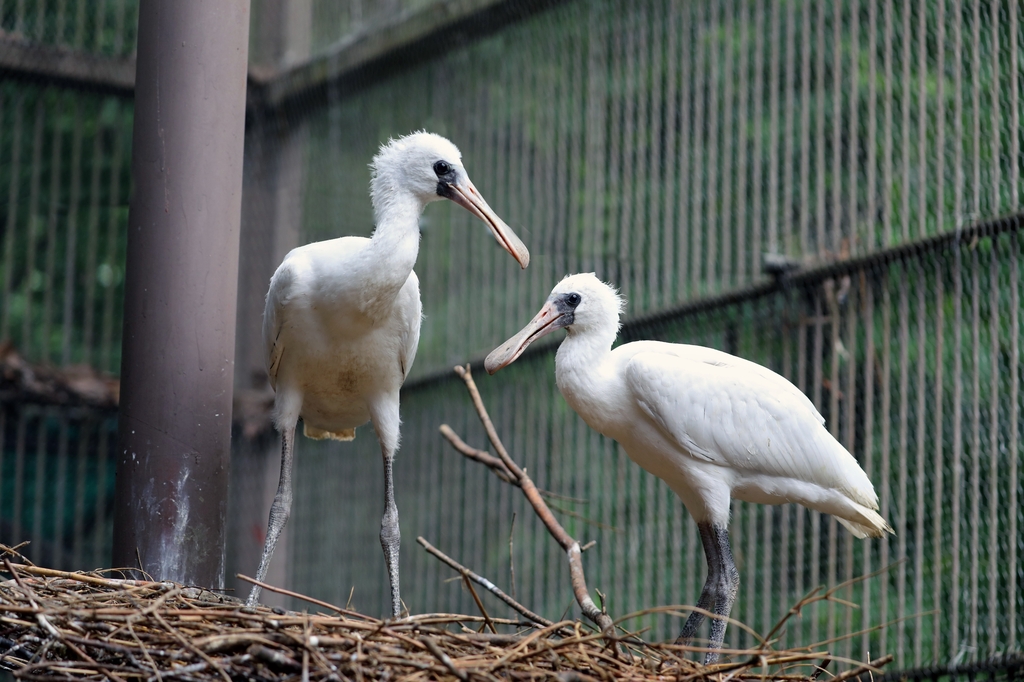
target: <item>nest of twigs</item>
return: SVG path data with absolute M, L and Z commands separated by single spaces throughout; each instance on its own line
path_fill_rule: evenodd
M 492 617 L 429 613 L 387 622 L 309 599 L 320 608 L 317 613 L 246 608 L 238 599 L 175 583 L 108 578 L 92 573 L 68 573 L 5 561 L 6 571 L 15 577 L 0 584 L 0 665 L 20 679 L 198 680 L 439 680 L 443 679 L 694 680 L 706 677 L 741 680 L 815 680 L 826 665 L 823 652 L 777 652 L 762 650 L 708 668 L 685 658 L 685 648 L 668 645 L 651 645 L 626 637 L 614 642 L 576 620 L 540 627 Z M 835 682 L 866 672 L 871 666 L 860 666 L 831 679 Z M 485 620 L 508 633 L 481 632 Z M 793 666 L 802 662 L 804 673 L 795 674 Z

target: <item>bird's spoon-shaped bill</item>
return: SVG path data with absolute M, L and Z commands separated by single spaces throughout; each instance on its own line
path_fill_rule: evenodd
M 509 252 L 524 269 L 529 265 L 530 255 L 526 246 L 512 230 L 490 207 L 473 184 L 467 177 L 450 185 L 453 190 L 449 198 L 488 224 L 495 237 L 505 250 Z
M 504 367 L 514 362 L 526 349 L 531 343 L 540 338 L 572 323 L 572 314 L 559 310 L 555 301 L 549 300 L 532 320 L 519 332 L 489 354 L 485 360 L 485 370 L 492 375 Z

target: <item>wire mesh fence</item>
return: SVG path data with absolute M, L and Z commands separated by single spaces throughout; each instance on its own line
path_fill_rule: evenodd
M 1019 346 L 1020 250 L 1017 235 L 1011 231 L 885 264 L 852 269 L 840 277 L 821 278 L 738 302 L 627 325 L 622 336 L 702 343 L 754 359 L 788 376 L 814 399 L 833 433 L 857 456 L 880 492 L 882 513 L 897 530 L 887 541 L 857 541 L 831 519 L 795 506 L 769 507 L 735 502 L 731 534 L 742 583 L 734 616 L 764 633 L 814 585 L 835 584 L 900 561 L 882 576 L 851 588 L 843 597 L 861 606 L 856 610 L 835 604 L 814 607 L 784 634 L 785 645 L 819 642 L 881 624 L 889 625 L 835 646 L 843 656 L 892 651 L 903 666 L 1013 651 L 1021 637 L 1019 417 Z M 616 615 L 695 598 L 704 579 L 696 528 L 667 486 L 637 469 L 617 447 L 589 431 L 556 394 L 551 353 L 545 350 L 479 384 L 508 446 L 541 487 L 571 499 L 555 502 L 561 520 L 580 541 L 598 540 L 585 558 L 593 587 L 602 590 Z M 405 417 L 398 497 L 406 536 L 421 535 L 506 588 L 510 588 L 509 537 L 513 512 L 517 518 L 512 554 L 520 597 L 555 619 L 573 604 L 561 555 L 517 493 L 451 451 L 436 431 L 445 422 L 479 446 L 486 442 L 458 382 L 435 382 L 408 390 L 403 405 Z M 295 584 L 339 602 L 352 598 L 360 607 L 386 599 L 385 572 L 376 548 L 379 470 L 375 441 L 366 433 L 351 456 L 335 447 L 303 442 L 298 475 L 307 496 L 296 501 Z M 424 600 L 423 610 L 473 607 L 457 585 L 438 590 L 447 570 L 416 551 L 404 564 L 406 591 Z M 673 636 L 682 622 L 662 615 L 642 621 L 661 637 Z M 738 628 L 729 631 L 734 646 L 753 645 Z M 332 517 L 346 530 L 336 535 L 319 530 Z
M 416 370 L 420 376 L 466 356 L 478 356 L 513 329 L 531 301 L 563 273 L 593 269 L 620 285 L 639 313 L 759 282 L 765 253 L 806 264 L 847 258 L 960 228 L 978 219 L 1006 214 L 1019 207 L 1019 7 L 893 4 L 605 3 L 566 3 L 492 37 L 382 80 L 365 79 L 355 94 L 329 89 L 327 106 L 294 110 L 295 124 L 310 130 L 302 222 L 304 239 L 333 237 L 340 214 L 371 230 L 367 162 L 382 139 L 422 126 L 449 135 L 460 144 L 480 188 L 537 251 L 532 268 L 521 277 L 466 215 L 432 207 L 424 219 L 422 260 L 417 265 L 429 311 Z M 486 303 L 488 314 L 466 325 L 464 312 Z
M 121 316 L 128 192 L 130 182 L 131 104 L 117 97 L 64 90 L 56 87 L 6 80 L 0 83 L 0 185 L 4 198 L 3 258 L 0 266 L 0 339 L 12 341 L 31 362 L 60 365 L 85 364 L 111 373 L 119 372 Z
M 25 551 L 41 564 L 65 570 L 108 567 L 111 547 L 111 507 L 115 467 L 110 453 L 116 444 L 116 415 L 92 410 L 5 404 L 0 413 L 0 542 L 12 547 L 28 540 Z
M 116 410 L 85 406 L 79 401 L 47 400 L 53 384 L 38 368 L 58 367 L 83 395 L 89 394 L 102 374 L 117 376 L 120 365 L 121 309 L 129 185 L 132 108 L 130 99 L 57 83 L 17 71 L 41 47 L 89 51 L 118 58 L 134 49 L 135 17 L 125 3 L 68 3 L 57 7 L 21 2 L 0 4 L 0 60 L 4 68 L 0 84 L 0 240 L 0 445 L 0 538 L 11 547 L 27 540 L 26 554 L 39 562 L 67 569 L 98 568 L 110 563 Z
M 832 430 L 864 463 L 898 532 L 892 542 L 855 543 L 829 520 L 798 509 L 735 505 L 733 534 L 743 582 L 737 615 L 763 632 L 812 585 L 836 582 L 905 559 L 884 577 L 851 591 L 861 611 L 822 607 L 786 638 L 816 642 L 885 621 L 893 624 L 839 647 L 848 654 L 892 650 L 902 665 L 982 656 L 1016 647 L 1020 639 L 1019 409 L 1016 222 L 998 239 L 971 227 L 1020 210 L 1019 5 L 879 3 L 597 3 L 565 3 L 424 64 L 360 84 L 355 93 L 329 90 L 325 106 L 295 116 L 308 133 L 300 242 L 334 236 L 340 220 L 371 230 L 367 162 L 380 140 L 421 126 L 455 138 L 480 190 L 532 248 L 532 267 L 521 274 L 469 217 L 441 206 L 427 209 L 418 267 L 426 313 L 414 376 L 405 394 L 399 501 L 408 538 L 421 533 L 506 586 L 511 512 L 521 521 L 514 543 L 520 594 L 555 618 L 571 603 L 559 553 L 513 496 L 445 450 L 435 428 L 445 421 L 473 430 L 468 405 L 442 377 L 451 364 L 480 357 L 527 321 L 563 273 L 590 270 L 622 287 L 634 318 L 658 320 L 627 328 L 627 335 L 706 343 L 766 363 L 793 378 L 819 406 Z M 483 381 L 508 440 L 542 486 L 588 503 L 570 510 L 599 525 L 563 518 L 599 543 L 587 561 L 618 613 L 695 597 L 703 579 L 695 529 L 666 488 L 631 465 L 614 446 L 590 434 L 554 393 L 550 351 L 518 374 Z M 337 446 L 302 443 L 298 474 L 309 496 L 297 501 L 292 550 L 293 584 L 338 600 L 383 608 L 386 585 L 377 547 L 377 446 L 368 432 L 350 457 Z M 428 609 L 473 608 L 467 596 L 434 585 L 445 574 L 409 543 L 405 585 Z M 765 265 L 801 268 L 807 276 L 780 290 L 770 288 Z M 656 636 L 669 637 L 680 624 L 653 618 Z M 836 263 L 860 264 L 837 275 L 819 269 Z
M 8 0 L 0 5 L 0 23 L 5 39 L 37 45 L 60 46 L 102 55 L 122 56 L 132 53 L 135 48 L 138 7 L 138 0 L 63 0 L 59 2 L 47 2 L 43 0 Z
M 763 633 L 808 589 L 898 564 L 843 596 L 861 607 L 814 606 L 782 635 L 789 647 L 857 632 L 834 650 L 851 658 L 892 652 L 901 668 L 979 659 L 1019 649 L 1024 638 L 1024 537 L 1019 344 L 1023 6 L 1018 2 L 830 2 L 518 1 L 500 3 L 515 20 L 498 26 L 483 9 L 403 63 L 371 62 L 283 102 L 254 99 L 248 112 L 236 385 L 250 390 L 265 387 L 259 333 L 266 282 L 288 248 L 310 241 L 372 231 L 368 162 L 385 139 L 423 128 L 451 137 L 481 193 L 531 248 L 532 264 L 523 273 L 468 214 L 439 204 L 426 209 L 418 265 L 425 315 L 417 360 L 403 396 L 403 436 L 396 481 L 403 528 L 403 593 L 411 610 L 474 610 L 470 597 L 413 542 L 418 534 L 507 589 L 533 608 L 555 619 L 572 606 L 563 556 L 513 490 L 448 449 L 436 431 L 445 422 L 477 446 L 485 441 L 451 365 L 479 359 L 528 320 L 563 274 L 589 270 L 620 287 L 630 304 L 623 340 L 650 338 L 710 345 L 771 366 L 804 390 L 871 477 L 896 536 L 884 541 L 856 541 L 832 520 L 798 507 L 734 504 L 731 532 L 742 583 L 734 616 Z M 33 361 L 117 370 L 132 105 L 122 97 L 4 78 L 0 91 L 0 194 L 4 193 L 1 334 Z M 696 599 L 705 571 L 694 525 L 675 496 L 572 413 L 553 385 L 553 344 L 491 378 L 477 377 L 501 434 L 539 486 L 558 494 L 556 514 L 578 539 L 598 542 L 585 556 L 591 583 L 605 594 L 613 614 Z M 378 613 L 386 611 L 387 586 L 378 537 L 382 472 L 373 430 L 363 429 L 354 444 L 299 442 L 296 502 L 279 576 L 296 590 Z M 285 79 L 295 64 L 342 62 L 349 47 L 410 16 L 446 12 L 444 2 L 254 4 L 250 61 Z M 68 470 L 101 471 L 101 458 L 75 464 L 77 428 L 99 454 L 102 427 L 59 416 L 37 417 L 16 406 L 5 411 L 3 521 L 53 529 L 48 516 L 27 512 L 34 451 L 58 468 L 66 432 Z M 133 3 L 65 4 L 4 3 L 0 23 L 18 38 L 120 56 L 131 54 Z M 276 440 L 268 435 L 239 442 L 233 469 L 231 569 L 252 574 L 276 480 Z M 674 637 L 680 621 L 664 614 L 636 621 L 655 637 Z M 61 475 L 66 511 L 91 487 Z M 749 644 L 740 628 L 730 628 L 731 645 Z M 122 43 L 109 37 L 123 19 Z

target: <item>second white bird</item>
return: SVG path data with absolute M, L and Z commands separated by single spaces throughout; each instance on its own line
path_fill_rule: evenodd
M 708 577 L 696 606 L 723 617 L 712 620 L 707 662 L 716 661 L 739 582 L 727 533 L 731 499 L 767 504 L 794 502 L 834 516 L 858 537 L 880 536 L 893 530 L 877 512 L 879 502 L 872 484 L 853 456 L 824 428 L 824 419 L 807 397 L 785 378 L 758 364 L 710 348 L 653 341 L 632 342 L 612 349 L 624 303 L 615 290 L 590 273 L 566 277 L 554 288 L 542 309 L 523 330 L 491 353 L 484 364 L 490 374 L 515 361 L 532 341 L 563 327 L 568 333 L 556 354 L 556 382 L 564 398 L 591 428 L 619 442 L 632 460 L 667 483 L 680 498 L 698 524 L 708 564 Z M 685 624 L 679 639 L 688 640 L 695 635 L 704 617 L 694 610 Z

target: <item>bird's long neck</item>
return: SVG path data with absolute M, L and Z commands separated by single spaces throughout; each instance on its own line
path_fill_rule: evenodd
M 567 336 L 559 347 L 556 356 L 556 382 L 563 396 L 574 410 L 590 424 L 592 415 L 601 412 L 600 402 L 608 393 L 608 388 L 605 384 L 610 380 L 605 365 L 612 348 L 617 329 L 613 326 L 608 329 L 579 331 L 569 328 Z
M 419 219 L 424 207 L 423 202 L 411 194 L 403 192 L 392 192 L 380 201 L 375 201 L 375 230 L 371 238 L 369 250 L 371 271 L 366 274 L 367 285 L 364 290 L 363 308 L 370 315 L 381 313 L 388 309 L 407 280 L 414 267 L 418 254 L 420 234 L 419 229 Z

